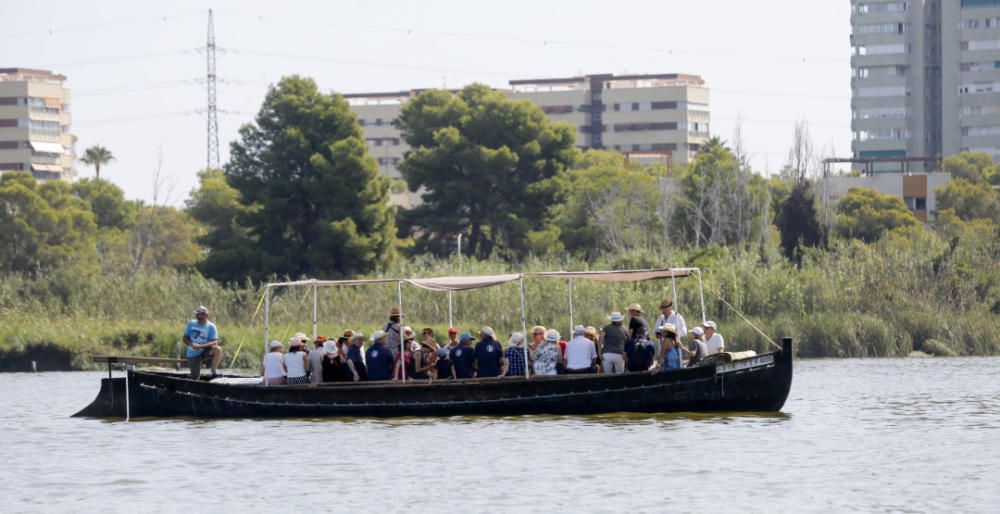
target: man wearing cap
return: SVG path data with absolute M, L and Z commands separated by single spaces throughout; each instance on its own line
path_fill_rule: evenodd
M 195 319 L 189 321 L 183 333 L 183 340 L 187 346 L 186 353 L 192 379 L 199 379 L 203 362 L 210 359 L 211 365 L 211 378 L 216 377 L 218 365 L 221 361 L 223 352 L 219 344 L 218 332 L 214 323 L 208 321 L 209 311 L 205 306 L 198 306 L 194 311 Z
M 611 322 L 602 329 L 600 339 L 600 349 L 602 360 L 603 372 L 616 374 L 625 372 L 624 348 L 628 339 L 628 333 L 623 326 L 624 316 L 619 312 L 612 312 L 608 319 Z
M 383 330 L 387 337 L 385 344 L 395 360 L 401 348 L 401 320 L 404 317 L 399 307 L 393 307 L 390 309 L 389 320 Z
M 647 339 L 650 337 L 650 329 L 648 321 L 644 318 L 642 308 L 638 303 L 633 303 L 628 308 L 629 318 L 629 337 L 634 340 Z
M 390 351 L 386 346 L 387 335 L 385 331 L 381 330 L 377 330 L 371 335 L 372 345 L 366 353 L 367 367 L 367 378 L 372 381 L 391 380 L 395 361 L 395 359 Z
M 480 331 L 480 341 L 475 345 L 476 355 L 476 376 L 484 378 L 501 376 L 501 372 L 504 368 L 503 361 L 503 347 L 495 338 L 494 330 L 488 326 L 483 326 Z
M 463 332 L 459 338 L 459 345 L 451 350 L 450 357 L 452 368 L 451 377 L 457 379 L 461 379 L 474 378 L 476 371 L 476 351 L 471 344 L 475 339 L 470 332 Z
M 443 348 L 450 353 L 451 350 L 458 346 L 459 342 L 458 338 L 459 332 L 456 327 L 450 327 L 448 330 L 448 341 Z
M 723 336 L 717 332 L 716 322 L 712 321 L 706 321 L 703 325 L 706 342 L 707 352 L 709 355 L 717 353 L 721 353 L 725 352 L 725 342 Z
M 311 364 L 310 383 L 315 384 L 323 383 L 323 360 L 326 354 L 324 346 L 327 341 L 326 337 L 320 335 L 315 338 L 314 345 L 314 349 L 310 350 L 308 356 Z
M 657 318 L 654 324 L 654 333 L 661 341 L 664 337 L 663 330 L 663 326 L 667 324 L 673 325 L 678 336 L 678 340 L 687 334 L 687 328 L 685 320 L 682 315 L 675 310 L 672 299 L 664 299 L 660 305 L 661 314 Z
M 579 325 L 574 328 L 574 337 L 568 342 L 565 354 L 565 368 L 567 374 L 582 374 L 593 373 L 595 370 L 597 355 L 595 343 L 586 337 L 586 330 L 584 326 Z

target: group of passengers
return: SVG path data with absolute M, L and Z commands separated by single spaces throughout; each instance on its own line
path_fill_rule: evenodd
M 524 377 L 528 368 L 536 375 L 642 372 L 661 372 L 697 365 L 711 353 L 725 352 L 725 343 L 714 322 L 708 321 L 688 331 L 684 318 L 674 310 L 673 302 L 668 299 L 660 303 L 660 314 L 651 328 L 639 304 L 629 305 L 627 318 L 619 312 L 612 312 L 608 318 L 609 323 L 599 330 L 591 326 L 575 325 L 571 339 L 565 341 L 557 329 L 536 326 L 531 329 L 529 343 L 519 331 L 508 335 L 505 349 L 492 327 L 484 326 L 475 333 L 449 328 L 446 344 L 439 344 L 432 328 L 423 328 L 419 337 L 411 327 L 402 324 L 403 315 L 397 307 L 391 310 L 388 323 L 369 337 L 348 329 L 336 340 L 317 335 L 312 349 L 307 348 L 311 338 L 300 332 L 289 338 L 287 350 L 281 341 L 270 341 L 268 352 L 263 359 L 261 371 L 265 385 L 395 380 L 410 379 L 433 381 L 454 379 Z M 691 341 L 688 347 L 682 343 L 684 335 Z

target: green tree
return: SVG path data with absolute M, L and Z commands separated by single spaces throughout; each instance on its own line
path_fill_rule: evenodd
M 937 189 L 937 206 L 939 211 L 951 210 L 960 220 L 967 221 L 982 219 L 1000 223 L 1000 197 L 990 184 L 982 181 L 974 182 L 959 178 L 950 180 L 944 188 Z
M 748 241 L 760 233 L 762 215 L 767 222 L 763 225 L 769 226 L 770 208 L 766 199 L 768 191 L 767 183 L 749 170 L 741 168 L 737 159 L 720 138 L 714 137 L 702 145 L 691 164 L 679 170 L 677 184 L 678 190 L 673 199 L 675 206 L 672 216 L 674 239 L 702 247 L 713 244 L 736 244 Z
M 555 201 L 549 212 L 562 245 L 554 245 L 549 240 L 548 247 L 555 247 L 554 254 L 564 249 L 586 258 L 592 258 L 607 252 L 619 253 L 637 249 L 647 250 L 664 245 L 668 240 L 665 233 L 666 222 L 662 209 L 666 207 L 664 194 L 656 178 L 648 169 L 635 165 L 625 168 L 621 155 L 614 152 L 588 150 L 582 154 L 576 163 L 583 169 L 574 168 L 561 172 L 546 183 L 555 192 Z
M 56 181 L 39 185 L 28 172 L 8 172 L 0 176 L 0 272 L 34 273 L 40 270 L 73 266 L 87 267 L 93 263 L 93 237 L 95 230 L 93 216 L 85 202 L 72 194 L 68 184 Z
M 106 164 L 114 160 L 115 158 L 111 152 L 105 147 L 99 145 L 95 145 L 85 150 L 84 156 L 79 159 L 82 162 L 95 168 L 96 179 L 100 180 L 100 172 L 102 165 Z
M 787 259 L 801 263 L 801 250 L 806 247 L 823 247 L 826 243 L 826 231 L 820 222 L 816 206 L 816 200 L 811 182 L 805 179 L 796 180 L 795 185 L 790 195 L 784 203 L 774 222 L 780 231 L 782 252 Z
M 321 93 L 312 79 L 289 75 L 270 88 L 254 123 L 241 127 L 239 140 L 231 144 L 231 159 L 225 170 L 226 180 L 239 194 L 238 224 L 246 229 L 250 248 L 241 251 L 246 260 L 241 272 L 258 279 L 274 274 L 295 276 L 312 275 L 349 275 L 368 272 L 387 262 L 394 250 L 394 209 L 388 205 L 389 181 L 378 173 L 376 161 L 368 153 L 359 124 L 342 95 Z M 210 248 L 227 251 L 226 260 L 233 256 L 229 242 L 205 241 Z M 219 231 L 221 221 L 209 227 Z M 205 269 L 218 269 L 208 264 Z
M 504 94 L 479 84 L 472 84 L 456 94 L 441 90 L 427 90 L 405 105 L 398 122 L 404 138 L 413 149 L 402 162 L 401 171 L 412 192 L 422 191 L 423 204 L 403 213 L 401 226 L 417 234 L 417 250 L 445 253 L 454 237 L 460 234 L 467 236 L 469 253 L 484 258 L 495 251 L 505 258 L 522 258 L 530 249 L 533 232 L 547 230 L 544 214 L 553 200 L 554 191 L 540 185 L 571 164 L 575 154 L 573 128 L 567 124 L 552 124 L 540 108 L 528 101 L 508 99 Z
M 188 214 L 208 229 L 199 239 L 199 243 L 213 250 L 206 257 L 197 263 L 198 268 L 204 275 L 216 278 L 227 283 L 240 282 L 245 276 L 244 270 L 255 262 L 252 238 L 246 228 L 239 224 L 239 220 L 244 218 L 247 208 L 241 202 L 240 193 L 228 183 L 225 173 L 220 169 L 206 169 L 199 172 L 199 187 L 192 191 L 186 203 Z
M 1000 165 L 994 163 L 991 157 L 984 153 L 967 151 L 956 155 L 950 156 L 944 159 L 942 167 L 944 172 L 951 173 L 953 179 L 963 179 L 975 183 L 987 181 L 1000 185 Z
M 132 226 L 135 220 L 136 210 L 136 204 L 125 199 L 123 190 L 116 185 L 102 179 L 83 179 L 72 184 L 72 192 L 89 205 L 98 228 L 126 229 Z
M 890 231 L 898 228 L 917 227 L 920 223 L 906 206 L 901 197 L 882 194 L 874 190 L 865 188 L 852 188 L 839 200 L 836 232 L 842 237 L 859 239 L 866 242 L 874 242 Z

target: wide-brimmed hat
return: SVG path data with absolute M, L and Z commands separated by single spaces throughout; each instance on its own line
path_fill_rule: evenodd
M 558 342 L 560 338 L 560 334 L 558 330 L 554 329 L 548 329 L 545 334 L 545 341 L 552 342 Z
M 372 342 L 376 342 L 386 337 L 387 335 L 386 331 L 380 330 L 375 330 L 377 331 L 373 332 L 370 338 Z
M 365 339 L 365 335 L 362 333 L 358 332 L 349 338 L 349 342 L 353 344 L 353 343 L 358 342 L 363 343 Z
M 272 340 L 269 344 L 268 346 L 269 350 L 273 350 L 276 348 L 283 347 L 283 345 L 280 341 L 276 340 Z
M 301 332 L 295 332 L 297 333 L 293 334 L 292 338 L 298 339 L 303 342 L 307 342 L 311 340 L 310 339 L 305 333 Z
M 411 334 L 415 336 L 416 334 L 414 330 L 409 326 L 403 326 L 401 329 L 401 333 L 405 335 L 406 334 Z
M 616 311 L 611 313 L 608 319 L 612 322 L 620 322 L 624 320 L 624 316 L 619 312 Z
M 596 327 L 591 326 L 587 326 L 585 330 L 585 335 L 591 335 L 596 337 L 598 334 Z
M 514 332 L 511 336 L 508 341 L 509 346 L 517 346 L 521 345 L 524 341 L 524 336 L 521 332 Z
M 627 310 L 630 311 L 635 311 L 641 313 L 643 312 L 641 305 L 637 303 L 632 303 L 632 304 L 628 306 Z
M 326 352 L 331 353 L 337 352 L 337 346 L 335 342 L 331 341 L 325 341 L 323 345 L 323 348 Z
M 668 333 L 674 334 L 676 337 L 677 333 L 677 330 L 674 324 L 666 323 L 658 327 L 658 332 L 663 334 Z
M 405 317 L 405 315 L 400 311 L 402 310 L 398 307 L 391 307 L 389 315 L 390 317 L 395 316 Z
M 294 336 L 289 339 L 289 346 L 290 348 L 294 348 L 305 344 L 305 341 L 304 341 L 300 338 Z
M 717 327 L 715 322 L 713 321 L 705 321 L 702 326 L 707 329 L 707 328 L 716 329 Z
M 673 301 L 670 299 L 665 299 L 660 303 L 659 308 L 662 309 L 672 308 L 673 306 Z

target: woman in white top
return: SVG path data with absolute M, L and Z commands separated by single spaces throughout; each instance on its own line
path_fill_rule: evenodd
M 290 341 L 290 346 L 289 351 L 284 357 L 284 363 L 287 375 L 286 384 L 290 385 L 310 383 L 308 375 L 311 368 L 308 353 L 304 351 L 303 345 L 305 344 L 306 338 L 302 337 L 293 337 Z
M 269 345 L 269 352 L 263 358 L 261 371 L 264 385 L 281 385 L 285 384 L 286 378 L 286 370 L 283 358 L 283 346 L 278 340 L 272 340 Z

